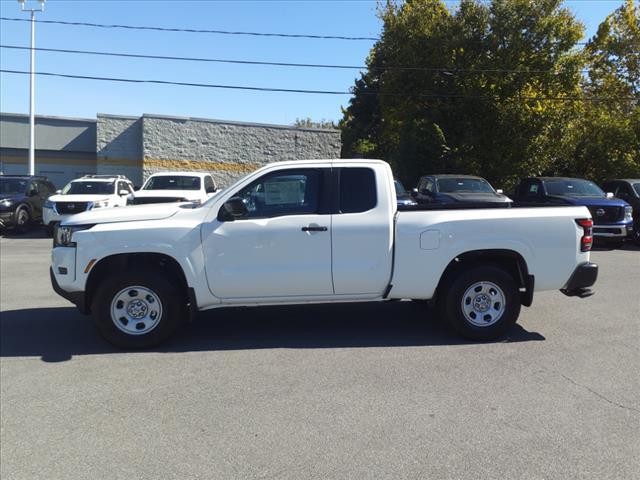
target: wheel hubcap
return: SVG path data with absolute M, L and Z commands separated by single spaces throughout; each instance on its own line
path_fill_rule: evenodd
M 506 298 L 503 291 L 495 283 L 485 281 L 475 283 L 469 287 L 463 295 L 461 305 L 463 313 L 467 321 L 476 326 L 485 327 L 495 324 L 503 315 L 506 307 Z
M 132 335 L 138 335 L 145 334 L 156 328 L 160 321 L 162 314 L 162 303 L 156 293 L 146 287 L 138 286 L 131 286 L 123 289 L 115 295 L 111 304 L 111 319 L 117 328 L 127 334 Z

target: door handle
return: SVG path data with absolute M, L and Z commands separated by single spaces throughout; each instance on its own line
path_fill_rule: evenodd
M 322 231 L 326 231 L 329 229 L 325 226 L 305 226 L 307 227 L 303 227 L 300 229 L 304 232 Z

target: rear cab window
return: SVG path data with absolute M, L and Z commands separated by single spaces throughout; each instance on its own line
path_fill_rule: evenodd
M 377 188 L 375 174 L 372 168 L 358 167 L 347 167 L 343 168 L 339 168 L 339 213 L 360 213 L 368 211 L 376 207 L 377 203 Z

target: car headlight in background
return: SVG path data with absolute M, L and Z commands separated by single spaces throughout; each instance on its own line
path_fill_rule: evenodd
M 9 207 L 15 202 L 11 199 L 3 199 L 1 200 L 0 201 L 0 206 L 5 207 Z
M 101 208 L 108 207 L 109 205 L 109 200 L 102 200 L 100 201 L 90 202 L 89 209 L 88 207 L 89 210 L 97 208 Z
M 627 206 L 623 208 L 625 208 L 624 219 L 626 221 L 632 221 L 633 209 L 631 206 Z
M 73 234 L 76 232 L 89 229 L 95 225 L 93 225 L 62 226 L 58 225 L 54 230 L 53 241 L 53 247 L 74 247 L 77 245 L 72 240 Z

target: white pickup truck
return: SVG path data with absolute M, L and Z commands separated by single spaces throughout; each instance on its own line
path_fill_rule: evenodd
M 79 213 L 62 224 L 55 233 L 50 277 L 55 291 L 78 306 L 83 313 L 91 313 L 101 334 L 110 342 L 124 348 L 142 348 L 157 345 L 200 310 L 235 306 L 418 299 L 434 301 L 441 313 L 462 335 L 476 339 L 492 339 L 502 335 L 516 322 L 522 305 L 531 306 L 534 291 L 559 289 L 569 296 L 589 296 L 599 268 L 589 261 L 592 223 L 586 207 L 520 207 L 516 204 L 414 206 L 398 209 L 392 172 L 388 164 L 378 160 L 327 160 L 274 163 L 252 172 L 201 205 L 144 206 Z

